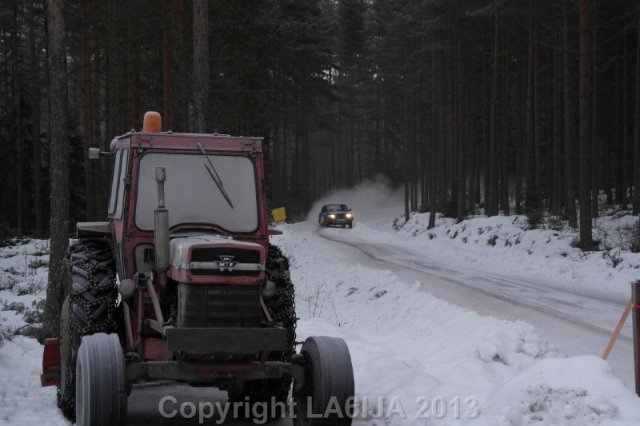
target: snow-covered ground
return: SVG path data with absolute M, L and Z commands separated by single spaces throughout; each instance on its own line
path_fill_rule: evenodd
M 458 224 L 442 218 L 434 230 L 426 230 L 427 215 L 413 215 L 411 221 L 395 231 L 392 224 L 402 224 L 402 196 L 388 189 L 382 181 L 335 194 L 321 202 L 346 202 L 354 209 L 357 224 L 353 230 L 318 230 L 315 205 L 307 222 L 278 226 L 285 233 L 272 239 L 290 256 L 298 316 L 298 341 L 313 334 L 343 337 L 350 347 L 356 378 L 356 392 L 361 408 L 355 425 L 409 425 L 440 424 L 501 425 L 640 425 L 640 399 L 614 375 L 610 365 L 594 354 L 568 357 L 542 332 L 525 321 L 510 321 L 474 312 L 433 296 L 423 282 L 377 261 L 356 248 L 329 240 L 347 237 L 373 246 L 384 243 L 441 263 L 445 276 L 449 267 L 482 271 L 487 274 L 524 274 L 547 285 L 588 290 L 591 294 L 624 300 L 628 294 L 628 281 L 637 278 L 638 255 L 614 249 L 617 266 L 599 252 L 586 256 L 570 246 L 575 234 L 566 230 L 523 231 L 522 218 L 474 218 Z M 39 387 L 41 346 L 32 338 L 17 336 L 0 342 L 0 424 L 23 425 L 68 425 L 55 406 L 55 389 Z M 46 244 L 40 240 L 0 249 L 0 328 L 7 336 L 27 325 L 23 313 L 37 321 L 37 301 L 43 298 L 46 279 Z M 614 223 L 629 218 L 616 218 L 602 223 L 601 229 L 610 229 L 608 236 L 621 232 Z
M 351 348 L 356 375 L 356 394 L 364 401 L 385 400 L 389 411 L 399 406 L 404 410 L 401 414 L 393 413 L 385 420 L 360 420 L 358 424 L 425 424 L 424 414 L 435 424 L 529 425 L 637 424 L 640 420 L 640 400 L 614 376 L 608 364 L 594 356 L 564 357 L 529 325 L 523 322 L 508 322 L 470 312 L 433 297 L 421 290 L 419 283 L 404 282 L 391 272 L 383 272 L 360 263 L 357 255 L 315 235 L 315 224 L 284 225 L 285 235 L 276 240 L 291 257 L 293 278 L 297 286 L 298 312 L 302 319 L 299 329 L 301 335 L 328 334 L 345 338 Z M 370 412 L 370 418 L 379 414 L 376 405 Z
M 48 242 L 43 240 L 20 241 L 12 246 L 0 248 L 0 425 L 64 425 L 68 424 L 56 406 L 55 387 L 41 387 L 39 375 L 42 369 L 42 346 L 33 338 L 14 334 L 26 332 L 31 323 L 41 322 L 42 302 L 46 294 L 46 287 L 48 268 Z
M 373 332 L 372 342 L 382 342 L 399 355 L 389 364 L 398 366 L 406 357 L 420 361 L 415 377 L 425 373 L 450 386 L 454 383 L 458 386 L 455 393 L 443 395 L 437 386 L 416 387 L 439 397 L 463 396 L 473 389 L 481 402 L 480 424 L 595 424 L 617 422 L 611 413 L 626 411 L 620 406 L 602 411 L 593 404 L 599 391 L 615 405 L 625 400 L 629 411 L 628 424 L 640 423 L 638 415 L 640 400 L 615 377 L 609 365 L 598 357 L 629 296 L 629 283 L 639 278 L 640 255 L 627 251 L 630 229 L 637 219 L 628 215 L 615 214 L 598 219 L 594 234 L 606 250 L 586 254 L 572 246 L 577 233 L 557 222 L 545 229 L 527 230 L 525 217 L 472 218 L 460 223 L 439 216 L 434 229 L 427 230 L 428 214 L 413 214 L 409 222 L 404 224 L 402 194 L 389 189 L 382 180 L 334 193 L 314 204 L 306 224 L 286 225 L 290 235 L 283 242 L 286 248 L 292 238 L 304 240 L 288 251 L 299 268 L 298 287 L 306 281 L 346 282 L 349 288 L 367 274 L 361 269 L 342 279 L 345 269 L 376 265 L 364 256 L 354 263 L 354 251 L 345 251 L 344 245 L 328 242 L 326 252 L 332 267 L 326 268 L 317 236 L 359 247 L 368 257 L 384 260 L 383 268 L 395 264 L 418 270 L 426 269 L 431 276 L 452 277 L 457 280 L 473 280 L 478 277 L 487 282 L 466 284 L 481 292 L 461 292 L 460 305 L 475 307 L 473 298 L 486 293 L 497 298 L 527 303 L 508 293 L 513 283 L 521 283 L 510 290 L 532 294 L 533 299 L 576 317 L 556 325 L 560 330 L 575 321 L 580 327 L 551 332 L 552 337 L 575 334 L 584 341 L 581 328 L 598 331 L 595 350 L 591 341 L 566 352 L 592 355 L 566 358 L 527 324 L 522 322 L 502 322 L 488 326 L 495 334 L 490 337 L 482 333 L 484 321 L 496 321 L 446 304 L 447 309 L 432 309 L 430 303 L 437 300 L 429 297 L 430 283 L 403 281 L 395 267 L 380 284 L 385 297 L 370 301 L 370 313 L 357 314 L 356 318 L 378 319 L 384 326 L 357 323 L 352 327 L 361 336 Z M 329 229 L 317 230 L 317 213 L 323 203 L 347 203 L 355 212 L 356 224 L 353 230 Z M 488 358 L 482 355 L 486 343 L 499 355 L 488 363 L 490 369 L 505 359 L 499 351 L 516 352 L 500 369 L 502 376 L 484 366 L 474 365 L 469 369 L 476 374 L 483 370 L 489 377 L 485 383 L 465 368 L 470 362 L 459 354 L 476 354 L 474 361 Z M 622 338 L 614 351 L 625 364 L 625 383 L 633 382 L 627 373 L 632 369 L 628 323 Z M 515 314 L 495 311 L 495 317 L 517 317 L 521 304 L 515 304 Z M 545 333 L 554 327 L 555 316 L 547 315 Z M 406 391 L 411 386 L 400 383 L 391 393 Z M 577 342 L 567 338 L 557 343 L 564 348 Z M 361 380 L 377 390 L 378 383 L 386 380 Z M 424 337 L 419 344 L 408 339 L 407 335 Z M 318 277 L 308 273 L 315 263 L 319 270 Z M 372 282 L 383 273 L 370 270 Z M 439 329 L 445 333 L 445 342 L 438 338 Z M 307 261 L 307 256 L 316 256 L 317 263 Z M 491 304 L 483 313 L 501 305 Z M 388 253 L 389 248 L 397 250 L 397 256 Z M 540 316 L 546 316 L 546 309 L 540 309 Z M 345 297 L 335 297 L 331 300 L 343 301 Z M 451 372 L 461 373 L 452 380 Z M 485 288 L 487 284 L 504 288 Z M 446 369 L 447 361 L 455 366 Z M 588 385 L 583 379 L 595 380 Z

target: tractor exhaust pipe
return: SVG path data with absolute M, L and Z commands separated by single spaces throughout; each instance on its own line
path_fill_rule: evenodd
M 167 271 L 170 265 L 169 228 L 169 213 L 165 206 L 165 198 L 164 183 L 166 180 L 166 169 L 163 167 L 156 167 L 156 179 L 158 191 L 158 207 L 154 212 L 155 217 L 154 226 L 155 250 L 155 270 L 158 276 L 161 289 L 164 289 L 167 281 Z

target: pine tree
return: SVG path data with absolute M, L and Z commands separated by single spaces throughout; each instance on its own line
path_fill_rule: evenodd
M 63 300 L 64 264 L 63 260 L 69 243 L 69 151 L 67 129 L 67 85 L 65 43 L 65 27 L 63 13 L 63 2 L 59 0 L 47 0 L 49 75 L 49 119 L 51 131 L 49 144 L 50 148 L 50 164 L 54 165 L 50 171 L 51 186 L 50 193 L 51 207 L 50 232 L 50 252 L 49 271 L 46 302 L 44 310 L 43 333 L 46 337 L 57 336 L 59 331 L 59 316 Z

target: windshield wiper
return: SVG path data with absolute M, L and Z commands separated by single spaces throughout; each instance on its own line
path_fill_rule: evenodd
M 197 146 L 207 161 L 207 163 L 204 163 L 205 168 L 225 199 L 233 210 L 234 207 L 231 201 L 229 196 L 224 187 L 223 183 L 216 170 L 212 162 L 206 153 L 202 145 L 198 141 Z

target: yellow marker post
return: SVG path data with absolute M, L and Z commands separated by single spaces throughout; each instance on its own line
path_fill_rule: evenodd
M 272 214 L 274 222 L 278 223 L 279 222 L 285 222 L 286 220 L 286 212 L 284 207 L 280 207 L 272 210 Z

